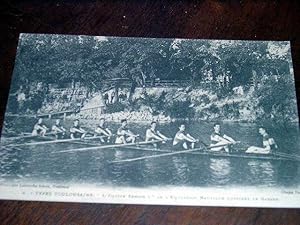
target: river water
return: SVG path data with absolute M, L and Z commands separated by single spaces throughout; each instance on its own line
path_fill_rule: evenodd
M 133 149 L 107 149 L 78 152 L 58 153 L 58 151 L 90 146 L 76 143 L 59 143 L 59 144 L 28 146 L 13 148 L 6 148 L 2 146 L 0 152 L 0 182 L 13 181 L 40 181 L 62 183 L 78 183 L 82 184 L 89 183 L 104 186 L 110 185 L 139 187 L 169 185 L 182 186 L 216 187 L 241 185 L 250 186 L 298 186 L 300 182 L 300 162 L 233 158 L 214 158 L 205 156 L 189 154 L 180 154 L 171 156 L 152 158 L 138 161 L 122 163 L 111 163 L 111 161 L 149 155 L 160 154 L 160 153 L 140 151 Z M 223 132 L 241 142 L 236 146 L 237 150 L 244 151 L 249 145 L 261 145 L 262 140 L 258 132 L 258 125 L 254 124 L 228 122 L 222 124 Z M 275 127 L 271 125 L 267 126 L 268 133 L 277 141 L 280 152 L 300 154 L 300 145 L 298 124 Z M 188 133 L 209 144 L 209 137 L 212 131 L 213 123 L 203 122 L 186 122 Z M 11 122 L 18 128 L 18 132 L 29 132 L 35 121 L 28 119 L 16 119 Z M 173 137 L 180 122 L 175 122 L 168 124 L 159 124 L 158 129 L 167 136 Z M 134 132 L 144 135 L 147 124 L 128 124 Z M 83 126 L 90 127 L 95 127 L 95 121 L 86 121 Z M 65 127 L 71 127 L 71 121 L 65 121 Z M 112 124 L 111 128 L 114 132 L 119 124 Z M 45 120 L 46 125 L 50 125 L 55 120 Z

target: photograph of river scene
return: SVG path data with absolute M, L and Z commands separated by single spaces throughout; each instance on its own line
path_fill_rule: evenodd
M 284 41 L 248 41 L 136 38 L 38 34 L 20 34 L 14 70 L 1 137 L 0 164 L 0 183 L 13 182 L 32 182 L 37 181 L 61 184 L 93 184 L 99 187 L 132 187 L 136 188 L 159 187 L 253 187 L 257 188 L 276 187 L 300 187 L 300 139 L 298 115 L 290 42 Z

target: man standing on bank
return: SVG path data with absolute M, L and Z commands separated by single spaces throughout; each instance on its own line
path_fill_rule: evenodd
M 236 142 L 233 138 L 228 136 L 221 131 L 221 127 L 219 123 L 215 123 L 214 126 L 214 131 L 211 135 L 210 137 L 211 141 L 210 150 L 213 151 L 220 151 L 224 150 L 227 152 L 229 152 L 229 146 L 233 144 L 236 144 Z

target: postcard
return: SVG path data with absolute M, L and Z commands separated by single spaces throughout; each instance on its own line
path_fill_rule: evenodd
M 0 144 L 0 199 L 76 202 L 173 205 L 259 207 L 277 207 L 296 208 L 300 206 L 300 141 L 299 124 L 290 41 L 280 41 L 211 40 L 143 38 L 38 34 L 20 34 L 19 41 Z

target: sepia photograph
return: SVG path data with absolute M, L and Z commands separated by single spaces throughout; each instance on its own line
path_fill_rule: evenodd
M 289 41 L 268 41 L 140 38 L 45 34 L 22 34 L 20 36 L 0 142 L 0 199 L 96 202 L 143 204 L 196 205 L 267 207 L 300 207 L 300 135 L 293 66 Z

